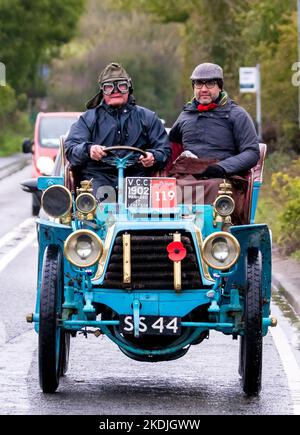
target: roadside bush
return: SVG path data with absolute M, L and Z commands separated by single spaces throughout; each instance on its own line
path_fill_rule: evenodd
M 0 127 L 2 128 L 9 115 L 13 114 L 17 106 L 17 101 L 14 89 L 8 85 L 4 86 L 0 86 Z
M 282 208 L 278 215 L 279 234 L 277 242 L 282 249 L 287 255 L 291 255 L 297 258 L 299 257 L 300 249 L 300 171 L 300 158 L 299 158 L 293 162 L 289 169 L 288 173 L 280 172 L 274 173 L 272 177 L 272 182 L 271 186 L 277 198 L 277 203 L 282 204 Z
M 24 137 L 31 134 L 31 128 L 27 114 L 19 110 L 19 107 L 25 108 L 24 96 L 16 97 L 15 90 L 8 85 L 0 88 L 0 156 L 6 156 L 21 151 L 21 144 Z

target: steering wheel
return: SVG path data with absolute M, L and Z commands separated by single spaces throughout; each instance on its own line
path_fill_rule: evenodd
M 129 166 L 135 163 L 136 160 L 129 161 L 131 156 L 134 152 L 138 152 L 145 157 L 147 157 L 147 153 L 143 150 L 139 148 L 135 147 L 118 145 L 117 146 L 113 146 L 105 148 L 104 147 L 104 151 L 110 153 L 116 150 L 129 151 L 129 153 L 122 158 L 117 156 L 113 155 L 113 162 L 117 168 L 118 172 L 118 204 L 124 204 L 124 169 Z
M 143 150 L 139 148 L 135 147 L 119 145 L 115 145 L 117 146 L 105 147 L 104 150 L 106 152 L 110 152 L 116 150 L 126 150 L 134 152 L 138 152 L 144 156 L 145 157 L 147 157 L 147 153 Z
M 133 164 L 136 163 L 136 160 L 129 160 L 131 156 L 134 152 L 138 152 L 139 153 L 145 157 L 147 157 L 147 152 L 139 148 L 135 147 L 119 145 L 115 145 L 117 146 L 106 147 L 102 150 L 105 152 L 112 153 L 114 161 L 117 167 L 119 166 L 124 168 Z M 112 152 L 115 151 L 119 151 L 117 150 L 126 151 L 130 151 L 127 155 L 122 158 L 117 156 Z

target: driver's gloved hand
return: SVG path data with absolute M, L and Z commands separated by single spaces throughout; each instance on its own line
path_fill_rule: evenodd
M 155 163 L 155 158 L 152 152 L 147 152 L 147 157 L 141 156 L 139 159 L 139 160 L 145 168 L 146 167 L 150 167 L 154 165 Z
M 104 157 L 108 156 L 107 155 L 105 152 L 105 147 L 101 145 L 94 144 L 90 146 L 89 149 L 90 158 L 93 160 L 99 161 L 100 160 Z
M 206 170 L 199 174 L 194 175 L 196 179 L 209 178 L 225 178 L 226 176 L 226 172 L 221 166 L 217 165 L 211 165 L 206 168 Z

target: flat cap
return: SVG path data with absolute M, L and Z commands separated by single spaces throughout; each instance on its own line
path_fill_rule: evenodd
M 223 80 L 223 70 L 219 65 L 211 63 L 203 63 L 196 66 L 196 67 L 193 71 L 191 76 L 191 80 L 200 80 L 204 79 L 208 80 L 213 79 L 219 79 Z

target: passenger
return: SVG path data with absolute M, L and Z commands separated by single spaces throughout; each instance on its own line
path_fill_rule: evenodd
M 212 203 L 217 195 L 218 187 L 222 179 L 237 175 L 243 178 L 251 168 L 255 166 L 260 156 L 258 139 L 253 122 L 247 111 L 235 103 L 223 89 L 223 70 L 218 64 L 204 63 L 197 66 L 192 73 L 191 77 L 194 96 L 191 102 L 187 103 L 170 131 L 169 136 L 171 142 L 182 144 L 183 152 L 169 170 L 169 175 L 176 176 L 178 185 L 183 187 L 188 185 L 193 186 L 199 185 L 199 179 L 203 181 L 205 199 L 205 203 Z M 241 188 L 245 190 L 245 183 L 239 183 Z M 193 197 L 193 202 L 198 202 L 197 198 Z M 218 179 L 214 181 L 207 179 Z
M 93 179 L 93 191 L 98 198 L 103 200 L 107 195 L 106 191 L 118 186 L 118 172 L 113 163 L 112 155 L 105 153 L 105 147 L 117 145 L 123 145 L 141 148 L 147 152 L 147 157 L 135 155 L 137 159 L 136 163 L 125 170 L 125 176 L 150 176 L 152 172 L 164 168 L 171 152 L 167 135 L 164 126 L 155 113 L 146 108 L 136 105 L 132 94 L 133 88 L 131 79 L 122 65 L 115 63 L 109 63 L 100 74 L 98 81 L 101 90 L 86 103 L 87 110 L 71 128 L 65 143 L 66 156 L 72 166 L 81 166 L 81 179 Z M 126 155 L 127 151 L 117 151 L 116 156 L 121 157 Z

